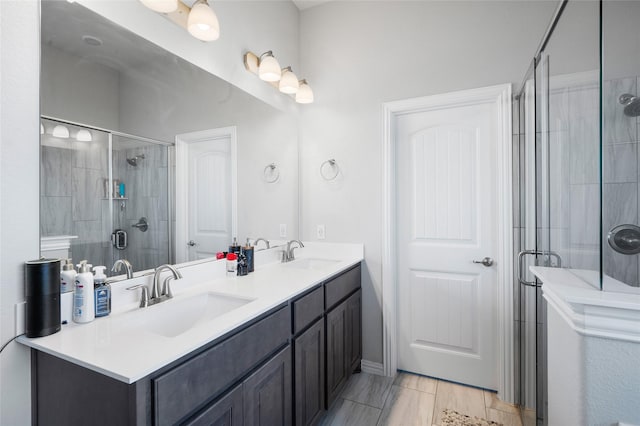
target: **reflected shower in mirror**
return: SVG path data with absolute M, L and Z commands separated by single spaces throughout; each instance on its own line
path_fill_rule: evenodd
M 175 258 L 176 247 L 185 245 L 194 238 L 187 235 L 175 240 L 176 210 L 175 151 L 173 147 L 137 146 L 121 134 L 136 135 L 142 138 L 173 143 L 178 136 L 235 127 L 237 215 L 235 237 L 244 242 L 246 238 L 280 239 L 280 224 L 286 224 L 287 238 L 298 238 L 298 172 L 297 119 L 291 113 L 280 111 L 239 89 L 76 3 L 43 0 L 41 31 L 41 115 L 66 122 L 87 124 L 94 138 L 83 146 L 95 148 L 95 164 L 87 164 L 89 153 L 77 149 L 77 139 L 63 151 L 54 151 L 53 122 L 48 124 L 42 137 L 42 211 L 41 236 L 46 239 L 68 235 L 76 237 L 71 244 L 71 255 L 76 262 L 85 258 L 94 264 L 104 262 L 109 269 L 114 260 L 123 256 L 103 255 L 113 250 L 112 235 L 118 228 L 127 232 L 130 253 L 126 255 L 137 271 L 154 267 L 167 260 L 156 254 L 166 248 L 171 262 L 180 262 L 190 258 Z M 105 179 L 120 180 L 124 185 L 126 200 L 104 202 Z M 279 179 L 271 184 L 264 177 L 265 164 L 278 164 Z M 91 199 L 70 196 L 82 185 L 90 186 Z M 212 203 L 220 203 L 214 190 L 200 188 Z M 149 225 L 144 240 L 138 226 L 143 217 Z M 72 162 L 72 168 L 57 168 L 55 158 Z M 209 252 L 226 250 L 227 243 L 219 247 L 208 247 Z M 111 145 L 108 132 L 92 131 L 97 128 L 113 131 Z M 83 129 L 69 126 L 72 137 Z M 206 221 L 212 227 L 201 232 L 216 232 L 216 225 Z M 101 222 L 99 227 L 88 226 L 95 221 Z M 86 138 L 83 131 L 78 139 Z

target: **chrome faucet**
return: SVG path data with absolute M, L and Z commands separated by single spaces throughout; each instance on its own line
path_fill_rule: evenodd
M 161 293 L 159 287 L 160 276 L 163 270 L 167 269 L 172 272 L 174 279 L 179 279 L 183 278 L 180 272 L 173 266 L 168 264 L 164 264 L 156 268 L 154 274 L 152 292 L 150 300 L 151 304 L 157 303 L 165 299 L 173 297 L 170 287 L 168 278 L 164 283 L 164 287 Z M 152 302 L 157 298 L 158 302 Z
M 292 247 L 292 244 L 298 244 L 299 249 L 300 248 L 304 248 L 304 244 L 299 240 L 292 240 L 288 242 L 287 243 L 286 248 L 283 252 L 282 261 L 284 263 L 289 262 L 295 260 L 295 258 L 294 249 L 298 247 Z
M 120 272 L 121 268 L 121 266 L 124 266 L 126 271 L 127 279 L 132 279 L 133 277 L 133 268 L 131 264 L 128 260 L 124 259 L 119 259 L 115 261 L 111 270 L 113 272 Z
M 270 249 L 270 243 L 267 239 L 260 237 L 255 240 L 253 244 L 255 248 L 256 247 L 260 241 L 264 241 L 266 245 L 266 249 Z

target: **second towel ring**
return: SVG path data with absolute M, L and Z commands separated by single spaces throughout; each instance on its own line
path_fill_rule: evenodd
M 338 175 L 340 171 L 339 167 L 335 159 L 329 159 L 322 163 L 320 167 L 320 173 L 323 178 L 324 179 L 328 181 L 335 180 Z M 329 165 L 333 170 L 333 173 L 327 173 L 325 165 Z
M 275 163 L 270 163 L 265 167 L 263 171 L 264 179 L 266 183 L 274 183 L 279 180 L 280 174 L 280 173 Z

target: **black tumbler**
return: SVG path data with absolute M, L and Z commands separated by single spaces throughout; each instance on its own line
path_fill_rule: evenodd
M 42 259 L 25 262 L 25 284 L 26 316 L 25 333 L 27 337 L 41 337 L 56 333 L 61 329 L 60 302 L 60 259 Z

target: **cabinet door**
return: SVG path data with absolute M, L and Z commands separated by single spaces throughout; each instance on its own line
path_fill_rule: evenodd
M 294 358 L 295 374 L 294 378 L 295 388 L 295 419 L 298 426 L 315 424 L 324 412 L 325 352 L 325 335 L 324 320 L 320 319 L 306 331 L 295 340 Z
M 337 306 L 327 314 L 326 318 L 327 372 L 327 408 L 331 405 L 340 392 L 347 379 L 348 370 L 346 354 L 347 345 L 346 340 L 348 332 L 347 329 L 347 306 L 346 301 Z
M 362 355 L 362 343 L 361 330 L 362 306 L 361 289 L 347 299 L 347 335 L 346 339 L 347 345 L 347 354 L 349 374 L 355 371 L 360 371 L 360 367 Z
M 216 402 L 199 414 L 185 423 L 185 426 L 243 426 L 243 394 L 242 385 L 237 386 Z
M 249 426 L 258 425 L 278 426 L 283 425 L 291 425 L 293 416 L 292 409 L 292 374 L 291 345 L 284 349 L 243 382 L 244 408 L 244 424 Z

